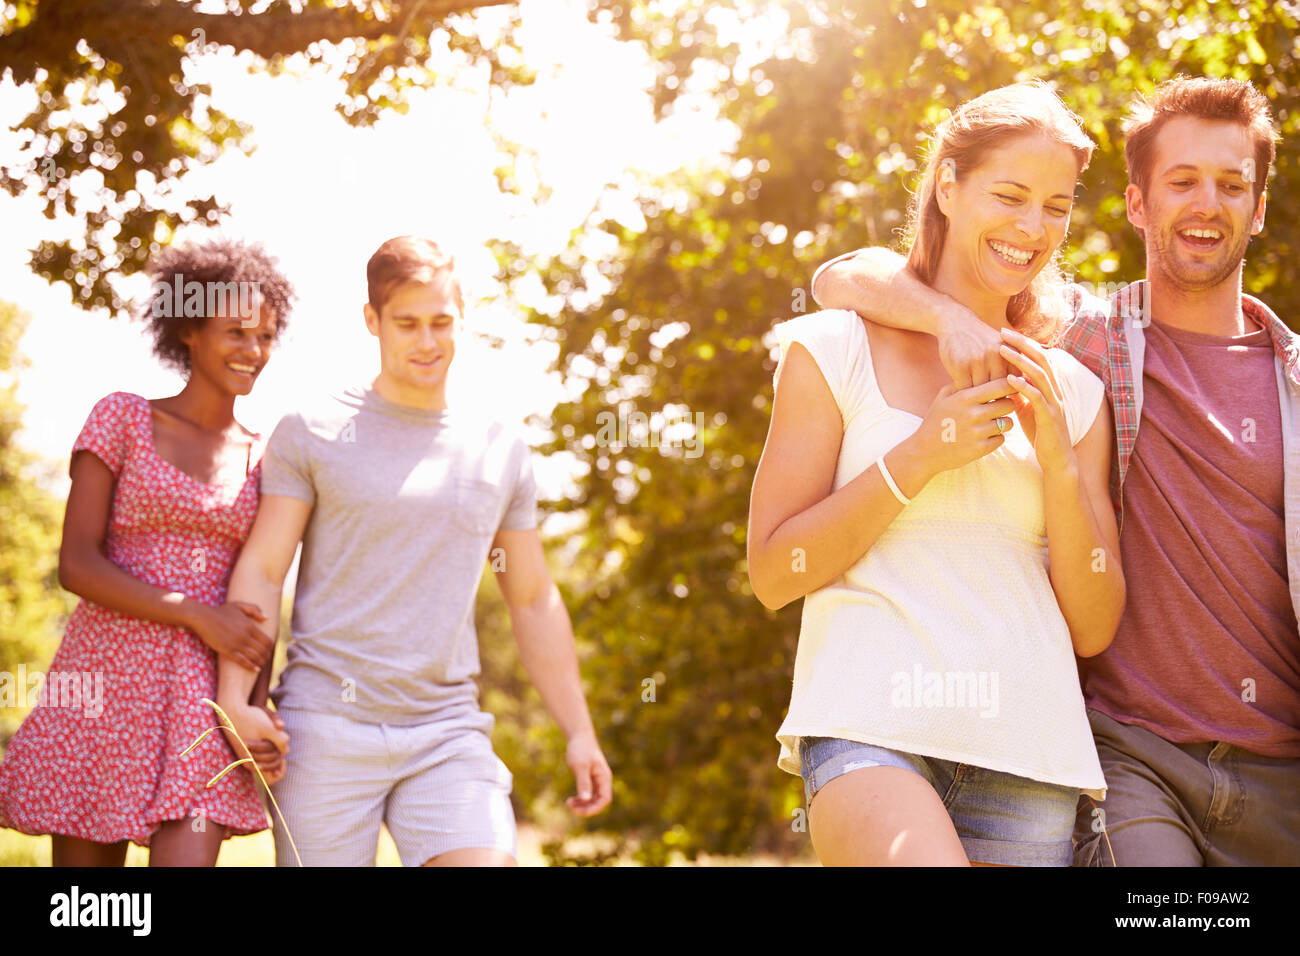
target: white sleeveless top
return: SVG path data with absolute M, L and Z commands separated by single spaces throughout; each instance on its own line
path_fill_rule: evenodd
M 798 737 L 836 737 L 972 765 L 1078 789 L 1102 800 L 1106 787 L 1086 715 L 1069 632 L 1049 580 L 1042 471 L 1016 416 L 1013 427 L 997 450 L 960 468 L 940 473 L 908 504 L 860 560 L 838 578 L 805 597 L 789 712 L 778 732 L 781 769 L 800 774 Z M 800 342 L 815 359 L 842 415 L 844 433 L 832 489 L 839 490 L 918 428 L 921 418 L 885 404 L 874 375 L 865 326 L 852 311 L 827 310 L 780 323 L 774 330 L 780 344 L 778 379 L 791 343 Z M 1068 353 L 1052 348 L 1047 353 L 1062 392 L 1071 443 L 1078 443 L 1096 419 L 1104 391 L 1101 381 Z

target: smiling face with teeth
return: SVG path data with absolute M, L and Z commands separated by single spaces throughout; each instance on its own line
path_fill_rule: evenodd
M 990 150 L 980 165 L 958 180 L 951 170 L 940 168 L 935 197 L 948 224 L 935 285 L 994 324 L 1005 324 L 1007 300 L 1023 291 L 1047 263 L 1066 234 L 1079 167 L 1074 153 L 1062 144 L 1039 134 L 1017 136 Z
M 220 392 L 237 396 L 249 394 L 257 378 L 269 359 L 278 332 L 278 320 L 273 310 L 266 305 L 260 296 L 255 296 L 246 315 L 234 308 L 207 318 L 202 325 L 181 333 L 182 340 L 189 350 L 191 368 L 190 379 L 200 378 Z
M 1239 285 L 1241 266 L 1250 237 L 1262 230 L 1266 197 L 1262 194 L 1256 202 L 1251 182 L 1246 179 L 1246 160 L 1254 158 L 1254 143 L 1246 126 L 1232 122 L 1185 116 L 1170 120 L 1160 129 L 1154 145 L 1151 177 L 1145 192 L 1131 184 L 1126 191 L 1128 219 L 1142 232 L 1146 247 L 1148 276 L 1155 282 L 1167 281 L 1180 290 L 1192 292 L 1213 289 L 1228 281 Z

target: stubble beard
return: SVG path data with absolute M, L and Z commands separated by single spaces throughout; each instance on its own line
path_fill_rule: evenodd
M 1180 240 L 1175 230 L 1171 227 L 1155 233 L 1148 253 L 1149 271 L 1159 271 L 1180 291 L 1192 293 L 1205 291 L 1215 288 L 1236 274 L 1243 260 L 1249 240 L 1249 234 L 1243 234 L 1232 240 L 1234 244 L 1217 264 L 1209 263 L 1192 266 L 1180 256 Z

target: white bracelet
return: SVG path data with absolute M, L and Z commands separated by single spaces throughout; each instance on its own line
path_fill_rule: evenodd
M 909 505 L 912 500 L 903 494 L 890 473 L 885 463 L 884 454 L 875 463 L 878 469 L 892 493 L 904 506 Z

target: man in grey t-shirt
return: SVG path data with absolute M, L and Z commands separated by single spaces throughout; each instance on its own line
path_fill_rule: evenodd
M 549 573 L 536 528 L 536 494 L 528 445 L 502 426 L 447 407 L 445 386 L 463 303 L 451 260 L 428 240 L 402 237 L 385 242 L 369 261 L 366 324 L 380 342 L 381 372 L 369 387 L 353 387 L 285 417 L 273 432 L 264 457 L 259 514 L 231 578 L 229 599 L 255 602 L 266 615 L 263 627 L 274 637 L 283 582 L 300 539 L 302 548 L 287 666 L 274 693 L 278 718 L 248 702 L 257 676 L 226 657 L 220 660 L 219 701 L 267 775 L 293 841 L 276 821 L 277 863 L 372 865 L 381 821 L 387 825 L 405 865 L 509 865 L 517 854 L 509 772 L 490 748 L 493 718 L 479 709 L 475 676 L 480 672 L 473 608 L 482 568 L 489 561 L 510 611 L 522 663 L 566 736 L 578 794 L 567 801 L 574 812 L 590 816 L 609 804 L 611 779 L 581 691 L 570 620 Z

